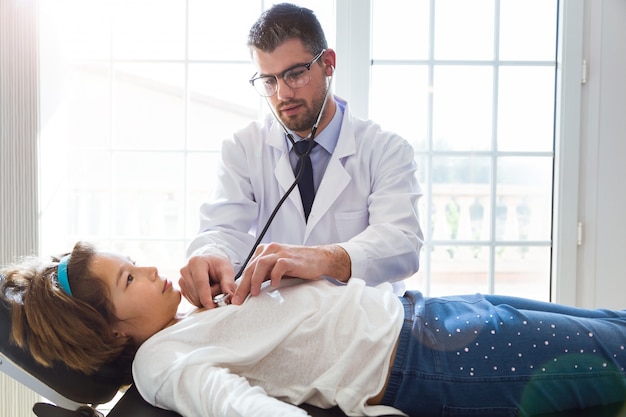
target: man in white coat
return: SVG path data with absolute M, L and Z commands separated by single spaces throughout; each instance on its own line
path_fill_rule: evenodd
M 416 205 L 422 193 L 416 178 L 415 152 L 408 142 L 396 134 L 384 131 L 376 123 L 358 119 L 351 115 L 347 103 L 330 92 L 337 57 L 333 49 L 328 48 L 324 33 L 314 13 L 308 9 L 288 4 L 278 4 L 264 12 L 250 30 L 248 41 L 253 61 L 258 70 L 250 81 L 259 94 L 266 98 L 272 112 L 264 120 L 251 123 L 223 143 L 221 164 L 218 169 L 218 181 L 210 199 L 201 206 L 201 231 L 188 248 L 189 262 L 181 270 L 181 291 L 191 303 L 208 308 L 215 307 L 212 297 L 220 293 L 230 294 L 232 304 L 240 304 L 248 294 L 257 295 L 263 282 L 269 280 L 275 286 L 285 275 L 313 280 L 322 277 L 342 282 L 357 276 L 373 286 L 385 281 L 392 282 L 397 293 L 403 293 L 402 280 L 415 273 L 419 266 L 419 253 L 423 239 Z M 313 172 L 314 199 L 309 214 L 300 197 L 305 192 L 301 182 L 290 194 L 289 189 L 296 184 L 298 158 L 303 153 L 309 153 Z M 316 143 L 306 151 L 298 153 L 296 142 Z M 286 193 L 286 198 L 271 220 L 272 213 Z

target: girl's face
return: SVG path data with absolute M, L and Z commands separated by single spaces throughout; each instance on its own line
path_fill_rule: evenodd
M 109 288 L 112 302 L 119 322 L 113 326 L 117 335 L 130 337 L 138 345 L 160 330 L 176 322 L 176 314 L 181 298 L 180 292 L 174 288 L 169 280 L 160 277 L 155 267 L 143 267 L 137 266 L 129 258 L 107 252 L 98 252 L 92 259 L 89 270 L 103 280 Z

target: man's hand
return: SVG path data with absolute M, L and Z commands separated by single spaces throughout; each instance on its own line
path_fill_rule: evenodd
M 234 271 L 230 261 L 227 256 L 216 254 L 192 256 L 186 266 L 180 270 L 181 276 L 179 283 L 183 296 L 191 303 L 198 307 L 203 307 L 208 309 L 216 307 L 212 300 L 213 296 L 222 293 L 231 294 L 235 291 L 234 275 Z
M 305 279 L 317 279 L 324 275 L 342 281 L 348 281 L 351 271 L 351 261 L 346 251 L 338 245 L 329 245 L 310 247 L 271 243 L 258 246 L 250 262 L 244 271 L 239 281 L 232 300 L 232 304 L 239 305 L 244 301 L 248 294 L 254 296 L 259 294 L 263 281 L 271 280 L 270 286 L 277 287 L 283 277 L 295 277 Z

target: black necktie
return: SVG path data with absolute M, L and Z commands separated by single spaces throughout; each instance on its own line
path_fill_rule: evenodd
M 300 157 L 300 155 L 304 155 L 308 149 L 309 145 L 309 140 L 302 140 L 294 144 L 299 158 L 296 166 L 295 175 L 299 172 L 301 166 L 304 162 L 304 168 L 298 184 L 304 210 L 305 218 L 308 221 L 309 216 L 315 195 L 312 165 L 309 155 Z M 318 144 L 313 141 L 313 148 Z

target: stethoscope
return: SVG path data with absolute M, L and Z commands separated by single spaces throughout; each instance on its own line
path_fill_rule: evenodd
M 269 102 L 269 98 L 266 98 L 267 104 L 275 119 L 279 123 L 288 139 L 292 144 L 295 152 L 299 159 L 309 156 L 314 146 L 314 138 L 318 128 L 323 112 L 325 108 L 334 78 L 334 68 L 331 64 L 331 73 L 323 103 L 315 123 L 312 128 L 310 134 L 304 139 L 309 141 L 307 149 L 304 153 L 300 153 L 295 145 L 296 141 L 277 115 Z M 291 193 L 298 183 L 304 171 L 305 164 L 301 163 L 294 181 L 284 194 L 275 207 L 265 224 L 261 232 L 258 236 L 247 257 L 234 278 L 236 280 L 240 277 L 267 231 L 278 211 Z

